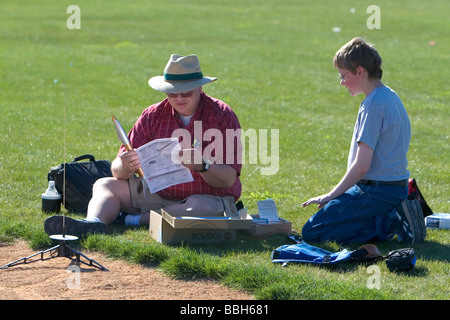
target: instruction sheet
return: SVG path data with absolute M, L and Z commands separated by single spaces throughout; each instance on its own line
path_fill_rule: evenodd
M 269 223 L 270 222 L 274 222 L 279 221 L 278 213 L 276 205 L 273 199 L 267 199 L 265 200 L 257 201 L 257 205 L 259 213 L 259 218 L 262 219 L 267 219 Z
M 192 175 L 189 169 L 182 165 L 178 160 L 178 154 L 181 148 L 177 138 L 163 138 L 154 140 L 136 149 L 138 155 L 141 163 L 147 185 L 151 193 L 155 193 L 168 187 L 179 184 L 193 181 Z

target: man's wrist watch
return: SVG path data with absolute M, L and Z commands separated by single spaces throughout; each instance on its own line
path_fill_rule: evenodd
M 209 169 L 210 168 L 210 164 L 211 164 L 209 160 L 203 159 L 202 164 L 202 169 L 201 169 L 196 172 L 204 173 L 202 172 L 207 172 Z

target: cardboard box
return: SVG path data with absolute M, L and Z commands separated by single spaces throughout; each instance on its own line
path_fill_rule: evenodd
M 236 229 L 247 229 L 251 228 L 252 218 L 248 215 L 241 218 L 235 215 L 228 215 L 223 211 L 196 211 L 194 216 L 186 211 L 170 212 L 170 213 L 163 209 L 156 211 L 152 210 L 150 213 L 150 225 L 149 229 L 151 237 L 161 243 L 172 244 L 177 244 L 183 242 L 197 244 L 213 243 L 230 242 L 236 240 Z
M 254 236 L 260 237 L 278 233 L 284 233 L 289 234 L 292 230 L 292 223 L 285 219 L 279 217 L 279 221 L 273 222 L 259 220 L 259 215 L 254 215 L 253 218 L 255 218 L 249 230 L 250 234 Z

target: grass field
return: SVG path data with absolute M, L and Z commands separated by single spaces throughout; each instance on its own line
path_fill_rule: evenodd
M 49 168 L 88 152 L 98 159 L 114 159 L 119 145 L 111 119 L 113 113 L 126 129 L 130 129 L 144 108 L 164 98 L 162 94 L 151 89 L 147 84 L 148 77 L 161 74 L 170 54 L 198 54 L 204 75 L 218 76 L 219 81 L 204 87 L 206 92 L 227 102 L 236 112 L 244 129 L 279 129 L 279 171 L 274 175 L 260 175 L 265 163 L 245 165 L 241 176 L 243 185 L 242 199 L 251 214 L 257 213 L 256 201 L 271 198 L 276 201 L 280 216 L 290 220 L 298 231 L 315 211 L 313 207 L 301 208 L 302 201 L 330 190 L 345 172 L 349 143 L 361 96 L 351 97 L 339 83 L 338 74 L 331 64 L 336 50 L 353 37 L 360 36 L 375 44 L 383 58 L 384 82 L 399 94 L 410 116 L 412 128 L 412 139 L 409 154 L 409 170 L 418 183 L 428 203 L 435 212 L 450 212 L 449 137 L 449 81 L 450 49 L 448 34 L 450 28 L 448 0 L 354 1 L 247 0 L 237 1 L 178 0 L 170 1 L 48 1 L 1 0 L 0 5 L 0 206 L 0 241 L 7 242 L 19 238 L 27 239 L 34 249 L 52 244 L 42 228 L 47 215 L 41 212 L 40 194 L 45 191 Z M 366 283 L 370 276 L 365 266 L 346 265 L 331 269 L 302 265 L 283 268 L 270 262 L 270 252 L 280 245 L 289 243 L 285 236 L 255 239 L 239 233 L 237 242 L 230 245 L 172 247 L 158 244 L 150 239 L 146 228 L 124 229 L 112 235 L 91 236 L 80 242 L 82 246 L 139 263 L 156 263 L 169 274 L 179 277 L 211 277 L 231 287 L 249 290 L 259 299 L 449 299 L 450 233 L 444 230 L 429 230 L 425 243 L 414 245 L 418 258 L 416 269 L 406 274 L 391 273 L 380 261 L 381 287 L 371 290 Z M 65 10 L 73 3 L 81 8 L 81 29 L 68 30 L 66 23 L 71 14 Z M 381 9 L 381 29 L 368 29 L 366 22 L 371 15 L 365 11 L 374 3 Z M 381 253 L 406 246 L 395 242 L 378 244 Z M 340 249 L 336 243 L 326 243 L 324 247 L 334 250 Z M 359 243 L 346 248 L 355 250 Z M 341 32 L 332 32 L 338 26 Z

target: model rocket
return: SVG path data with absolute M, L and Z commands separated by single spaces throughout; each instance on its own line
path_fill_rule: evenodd
M 112 117 L 119 139 L 122 143 L 124 147 L 127 151 L 133 150 L 133 148 L 130 142 L 126 133 L 120 123 L 115 117 L 113 114 Z M 137 172 L 140 177 L 144 177 L 144 174 L 141 167 L 137 170 Z

